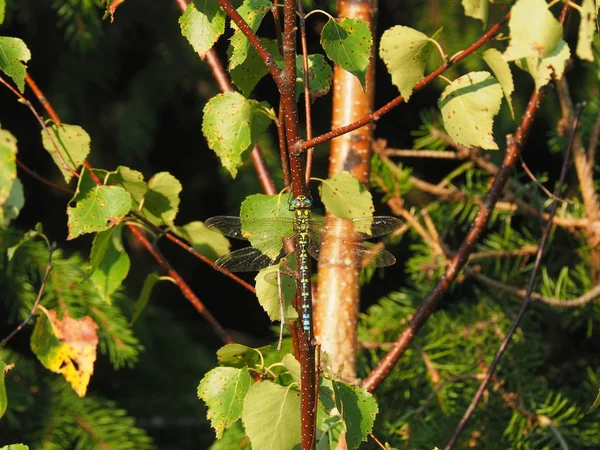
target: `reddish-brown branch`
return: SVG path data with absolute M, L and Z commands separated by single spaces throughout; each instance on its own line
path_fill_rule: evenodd
M 495 206 L 508 180 L 510 171 L 515 164 L 518 154 L 522 148 L 529 131 L 540 101 L 543 97 L 543 93 L 534 92 L 531 97 L 522 119 L 521 123 L 514 136 L 509 136 L 507 140 L 507 152 L 489 190 L 484 199 L 467 235 L 439 281 L 431 292 L 416 310 L 408 325 L 402 332 L 394 344 L 393 348 L 385 355 L 377 366 L 364 381 L 362 385 L 366 390 L 374 391 L 389 373 L 403 354 L 431 313 L 435 310 L 471 254 L 475 245 L 484 229 Z
M 403 102 L 404 98 L 400 95 L 379 109 L 357 121 L 347 125 L 334 129 L 329 132 L 302 143 L 297 148 L 298 151 L 303 151 L 351 131 L 376 121 L 381 117 Z M 458 54 L 450 61 L 444 63 L 418 83 L 416 85 L 413 92 L 417 92 L 430 83 L 442 73 L 475 51 L 497 34 L 510 17 L 510 13 L 507 13 L 503 19 L 493 26 L 478 40 L 466 49 Z
M 142 233 L 134 225 L 128 225 L 129 229 L 133 234 L 142 244 L 168 272 L 171 277 L 176 280 L 176 283 L 185 297 L 206 319 L 224 341 L 228 343 L 233 341 L 205 307 L 181 277 L 170 265 L 150 244 Z M 25 79 L 29 86 L 35 85 L 35 92 L 42 105 L 55 123 L 60 124 L 60 119 L 50 103 L 43 94 L 32 78 L 29 76 Z M 89 169 L 93 180 L 98 186 L 103 184 L 93 172 L 93 168 L 86 160 L 84 163 L 85 167 Z M 31 107 L 38 120 L 41 120 L 33 108 Z
M 275 59 L 266 48 L 255 33 L 232 5 L 229 0 L 217 0 L 229 18 L 237 25 L 240 30 L 247 38 L 250 43 L 257 52 L 259 56 L 267 68 L 273 79 L 281 92 L 282 84 L 281 75 L 281 71 L 277 65 Z
M 445 447 L 445 450 L 451 450 L 454 445 L 472 416 L 488 385 L 495 373 L 497 367 L 510 342 L 522 320 L 527 309 L 533 300 L 531 295 L 536 278 L 541 266 L 542 257 L 552 226 L 552 220 L 557 208 L 558 202 L 553 199 L 550 211 L 550 217 L 547 221 L 544 228 L 533 268 L 526 291 L 524 301 L 508 332 L 497 351 L 493 360 L 489 367 L 485 376 L 471 402 L 460 421 L 453 435 Z M 581 104 L 572 123 L 572 128 L 568 146 L 565 153 L 563 164 L 560 176 L 553 197 L 557 197 L 561 191 L 567 174 L 571 151 L 573 147 L 580 115 L 583 108 Z
M 162 255 L 158 250 L 154 248 L 148 240 L 136 226 L 129 224 L 128 229 L 173 279 L 186 299 L 187 298 L 197 311 L 206 319 L 222 340 L 226 343 L 233 343 L 234 341 L 210 312 L 206 308 L 179 274 Z

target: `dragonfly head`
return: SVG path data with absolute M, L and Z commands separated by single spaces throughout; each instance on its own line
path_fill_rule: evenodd
M 303 195 L 300 195 L 292 200 L 291 205 L 294 210 L 308 209 L 312 207 L 312 200 L 307 197 Z

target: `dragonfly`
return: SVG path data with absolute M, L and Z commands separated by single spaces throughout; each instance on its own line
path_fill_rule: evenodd
M 400 227 L 403 222 L 397 218 L 386 216 L 362 217 L 345 219 L 334 217 L 311 217 L 312 200 L 301 194 L 290 201 L 290 208 L 294 213 L 294 217 L 281 217 L 247 218 L 232 216 L 216 216 L 208 219 L 205 224 L 208 228 L 218 231 L 228 237 L 249 240 L 253 246 L 240 249 L 222 256 L 215 261 L 216 268 L 234 272 L 257 271 L 277 264 L 290 253 L 298 251 L 298 278 L 300 288 L 303 330 L 308 337 L 312 336 L 312 306 L 310 282 L 310 255 L 317 261 L 349 267 L 361 267 L 365 266 L 382 267 L 393 265 L 396 261 L 395 257 L 383 248 L 371 248 L 363 244 L 365 240 L 391 233 Z M 329 236 L 333 251 L 321 252 L 325 236 Z M 324 254 L 335 255 L 334 259 Z

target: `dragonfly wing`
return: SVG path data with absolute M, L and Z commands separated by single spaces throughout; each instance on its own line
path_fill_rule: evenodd
M 308 247 L 308 251 L 311 256 L 321 263 L 333 265 L 339 265 L 347 267 L 384 267 L 394 265 L 397 259 L 390 253 L 383 248 L 377 246 L 369 247 L 358 241 L 339 240 L 334 238 L 330 240 L 330 247 L 324 251 L 321 240 L 312 234 Z
M 267 240 L 274 237 L 288 237 L 294 234 L 294 219 L 290 218 L 275 217 L 255 218 L 242 218 L 235 216 L 215 216 L 206 220 L 205 224 L 208 228 L 219 232 L 226 236 L 246 240 Z
M 327 235 L 342 236 L 344 240 L 357 241 L 361 241 L 391 233 L 397 229 L 403 224 L 402 220 L 394 217 L 386 216 L 376 216 L 372 217 L 365 217 L 344 219 L 335 217 L 319 217 L 310 220 L 311 234 Z
M 215 261 L 217 267 L 233 272 L 257 271 L 266 267 L 277 264 L 286 254 L 285 250 L 281 250 L 280 253 L 273 257 L 268 256 L 259 250 L 253 247 L 246 247 L 232 252 L 222 256 Z

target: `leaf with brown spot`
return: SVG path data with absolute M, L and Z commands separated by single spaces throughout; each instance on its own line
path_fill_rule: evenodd
M 38 319 L 31 338 L 31 348 L 43 365 L 53 372 L 62 374 L 66 381 L 70 383 L 75 392 L 81 397 L 85 396 L 90 379 L 94 369 L 94 365 L 98 343 L 98 337 L 97 333 L 98 325 L 88 316 L 78 319 L 74 319 L 65 311 L 60 319 L 55 310 L 48 310 L 42 306 L 38 306 Z

